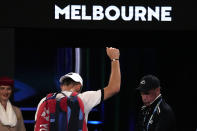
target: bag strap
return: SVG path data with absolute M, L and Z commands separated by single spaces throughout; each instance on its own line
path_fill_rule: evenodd
M 51 93 L 47 94 L 46 99 L 46 100 L 51 99 L 55 99 L 58 93 L 56 91 L 55 93 Z
M 70 97 L 73 96 L 77 96 L 79 94 L 76 92 L 72 92 L 70 96 Z M 64 94 L 62 95 L 69 97 L 64 93 L 62 92 L 58 92 L 62 94 Z M 58 94 L 59 93 L 57 93 L 57 94 Z
M 77 96 L 79 94 L 76 92 L 72 92 L 71 96 Z
M 62 110 L 60 106 L 60 100 L 62 99 L 56 99 L 57 94 L 61 93 L 62 94 L 65 96 L 66 96 L 64 93 L 60 92 L 56 92 L 54 93 L 49 93 L 46 98 L 46 100 L 49 100 L 54 99 L 56 102 L 55 113 L 50 113 L 50 131 L 63 131 L 63 130 L 67 131 L 67 112 L 62 111 Z M 61 121 L 62 119 L 66 121 Z

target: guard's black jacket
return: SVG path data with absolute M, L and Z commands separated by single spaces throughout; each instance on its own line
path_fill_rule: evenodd
M 176 126 L 175 117 L 172 109 L 165 101 L 162 97 L 163 96 L 159 96 L 150 106 L 145 107 L 145 106 L 142 107 L 137 118 L 135 131 L 176 131 Z M 152 120 L 151 118 L 152 115 Z

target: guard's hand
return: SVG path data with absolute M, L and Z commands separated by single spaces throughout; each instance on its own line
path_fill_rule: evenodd
M 120 54 L 119 49 L 118 49 L 111 47 L 106 47 L 106 50 L 107 54 L 111 60 L 115 59 L 119 59 Z

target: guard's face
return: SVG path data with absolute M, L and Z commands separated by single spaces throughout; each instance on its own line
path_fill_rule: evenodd
M 142 99 L 143 102 L 145 106 L 148 106 L 154 101 L 158 94 L 158 90 L 157 92 L 158 88 L 154 89 L 152 89 L 146 92 L 140 92 Z
M 12 87 L 10 86 L 0 86 L 0 101 L 8 101 L 11 95 L 12 91 Z

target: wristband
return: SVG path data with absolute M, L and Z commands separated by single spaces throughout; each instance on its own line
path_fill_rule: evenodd
M 115 59 L 115 58 L 110 61 L 115 61 L 120 59 Z

